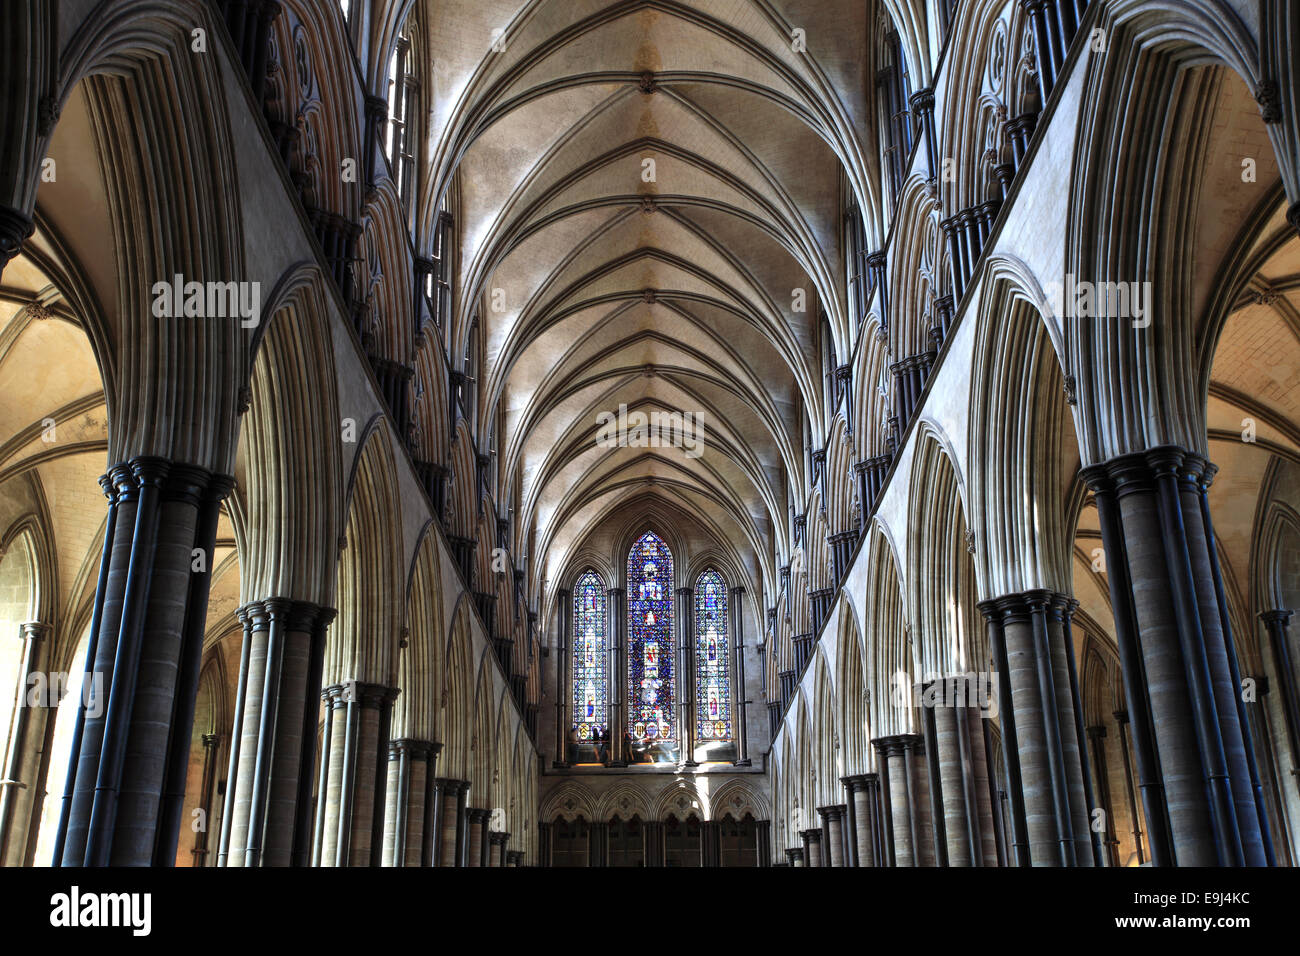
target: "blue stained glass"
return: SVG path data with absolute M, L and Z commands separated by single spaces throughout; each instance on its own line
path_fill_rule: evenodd
M 573 672 L 573 728 L 580 743 L 590 743 L 598 730 L 608 727 L 608 689 L 606 673 L 607 624 L 606 619 L 606 590 L 600 576 L 595 571 L 587 571 L 578 579 L 573 592 L 573 646 L 572 650 Z
M 731 699 L 729 680 L 728 595 L 725 581 L 715 569 L 707 569 L 697 580 L 695 591 L 697 738 L 701 743 L 732 740 Z
M 673 558 L 665 543 L 652 532 L 645 532 L 633 546 L 628 555 L 628 732 L 634 741 L 647 744 L 676 741 L 677 729 L 674 715 L 675 683 L 672 630 L 673 620 Z

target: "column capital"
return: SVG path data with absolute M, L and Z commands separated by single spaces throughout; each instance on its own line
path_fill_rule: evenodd
M 1293 611 L 1288 609 L 1271 609 L 1259 613 L 1259 619 L 1266 624 L 1280 624 L 1285 625 L 1293 615 Z
M 19 626 L 21 638 L 25 640 L 39 641 L 48 636 L 52 628 L 50 624 L 38 621 L 24 622 Z
M 34 233 L 34 222 L 33 218 L 18 210 L 11 207 L 0 207 L 0 268 L 20 253 L 25 242 Z
M 864 773 L 849 776 L 841 777 L 841 783 L 844 784 L 851 794 L 866 790 L 870 785 L 878 779 L 878 775 L 874 773 Z
M 933 110 L 935 106 L 935 94 L 933 88 L 925 88 L 917 91 L 912 95 L 909 101 L 909 105 L 913 111 L 926 111 Z

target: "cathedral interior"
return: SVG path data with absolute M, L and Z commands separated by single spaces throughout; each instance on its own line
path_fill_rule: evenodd
M 0 857 L 6 867 L 1286 867 L 1300 864 L 1300 401 L 1300 3 L 1295 0 L 13 0 L 0 5 Z

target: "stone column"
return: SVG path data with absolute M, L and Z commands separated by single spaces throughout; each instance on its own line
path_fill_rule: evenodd
M 242 689 L 243 707 L 232 735 L 232 747 L 237 749 L 234 778 L 226 783 L 234 795 L 230 823 L 231 842 L 226 863 L 231 866 L 284 866 L 304 862 L 310 835 L 308 816 L 315 752 L 319 686 L 325 646 L 325 628 L 335 612 L 309 603 L 277 598 L 248 603 L 242 610 L 249 649 L 249 664 Z
M 744 643 L 744 626 L 743 603 L 745 592 L 744 587 L 733 587 L 729 595 L 729 609 L 734 650 L 735 668 L 732 683 L 732 705 L 734 709 L 734 730 L 736 749 L 736 766 L 752 766 L 748 752 L 747 731 L 747 701 Z
M 438 792 L 439 836 L 437 846 L 436 865 L 440 867 L 453 867 L 458 865 L 457 856 L 457 839 L 459 827 L 459 797 L 462 786 L 468 786 L 464 781 L 448 778 L 438 778 L 437 783 Z
M 208 845 L 209 835 L 213 813 L 213 801 L 217 763 L 217 757 L 221 738 L 220 734 L 204 734 L 201 739 L 204 753 L 199 800 L 199 808 L 203 813 L 204 826 L 195 832 L 194 845 L 192 850 L 193 866 L 198 868 L 210 865 Z
M 74 769 L 57 840 L 57 857 L 63 866 L 147 865 L 176 852 L 180 817 L 175 799 L 188 757 L 197 682 L 194 667 L 201 645 L 217 512 L 233 481 L 194 466 L 143 456 L 113 467 L 102 484 L 112 490 L 105 550 L 91 621 L 91 673 L 102 673 L 106 704 L 94 717 L 82 711 L 74 735 Z M 208 557 L 201 572 L 192 566 L 196 551 Z
M 1132 766 L 1127 728 L 1129 723 L 1128 711 L 1120 710 L 1113 713 L 1119 732 L 1119 742 L 1125 780 L 1131 830 L 1134 841 L 1135 851 L 1139 865 L 1147 862 L 1143 846 L 1140 811 L 1134 788 Z
M 662 867 L 665 863 L 665 836 L 663 823 L 658 821 L 651 821 L 644 824 L 645 836 L 645 866 L 650 867 Z
M 806 867 L 820 867 L 825 866 L 822 843 L 822 832 L 820 828 L 810 828 L 799 832 L 803 845 L 803 857 Z
M 389 748 L 383 858 L 383 866 L 418 867 L 423 864 L 425 843 L 426 807 L 431 759 L 436 757 L 438 745 L 430 741 L 402 738 L 391 742 Z
M 909 777 L 909 795 L 912 801 L 910 809 L 914 827 L 915 865 L 922 867 L 937 866 L 935 816 L 932 810 L 935 804 L 931 792 L 931 779 L 924 737 L 918 734 L 907 735 L 904 743 L 906 760 L 905 764 Z
M 832 867 L 842 867 L 846 865 L 844 857 L 844 838 L 843 821 L 846 808 L 843 804 L 816 808 L 822 820 L 822 832 L 825 837 L 825 850 L 824 865 Z
M 391 707 L 398 691 L 382 685 L 351 681 L 326 688 L 333 712 L 330 722 L 331 735 L 327 766 L 322 775 L 326 784 L 320 866 L 378 866 L 382 860 L 383 811 L 387 779 L 386 766 L 380 762 L 380 747 L 383 740 L 385 755 Z
M 550 869 L 553 865 L 553 824 L 546 822 L 538 822 L 538 829 L 538 855 L 537 866 Z M 488 841 L 484 840 L 483 846 L 489 846 Z
M 935 97 L 933 88 L 925 88 L 917 91 L 911 97 L 909 103 L 914 118 L 921 130 L 926 145 L 928 178 L 933 181 L 936 177 L 937 143 L 934 119 Z
M 785 852 L 789 862 L 788 865 L 792 867 L 800 867 L 804 866 L 803 857 L 803 850 L 801 846 L 797 848 L 787 848 Z
M 880 738 L 872 742 L 877 748 L 883 784 L 888 787 L 886 792 L 891 854 L 891 865 L 899 867 L 916 867 L 915 844 L 915 829 L 911 811 L 912 802 L 908 770 L 905 763 L 905 749 L 903 736 L 897 735 L 892 737 Z
M 841 778 L 849 795 L 848 809 L 850 825 L 851 866 L 872 867 L 881 865 L 876 850 L 876 833 L 878 826 L 878 807 L 873 797 L 878 790 L 878 778 L 876 774 L 861 774 Z
M 626 752 L 627 732 L 627 697 L 626 656 L 627 630 L 626 591 L 621 588 L 612 588 L 607 591 L 609 621 L 608 632 L 610 639 L 608 658 L 609 703 L 608 726 L 612 766 L 626 766 L 630 755 Z
M 1086 728 L 1086 733 L 1091 745 L 1091 752 L 1093 760 L 1093 775 L 1097 782 L 1097 791 L 1101 808 L 1104 812 L 1105 824 L 1104 845 L 1106 849 L 1105 862 L 1107 866 L 1116 867 L 1121 865 L 1118 854 L 1118 845 L 1113 826 L 1114 816 L 1111 798 L 1105 749 L 1106 727 L 1100 724 Z
M 471 783 L 467 781 L 461 781 L 456 791 L 455 818 L 455 867 L 468 867 L 468 794 L 471 788 Z
M 505 865 L 506 845 L 510 834 L 503 832 L 494 832 L 489 835 L 490 846 L 489 861 L 488 865 L 492 867 L 501 867 Z
M 694 612 L 693 589 L 684 587 L 677 590 L 676 616 L 678 624 L 678 666 L 676 681 L 680 703 L 678 737 L 681 748 L 680 762 L 683 766 L 692 767 L 697 765 L 695 758 L 695 725 L 696 721 L 695 702 L 694 633 L 693 622 Z
M 488 827 L 491 814 L 490 810 L 470 808 L 468 812 L 469 840 L 468 855 L 468 866 L 473 867 L 484 867 L 488 865 L 488 855 L 490 844 Z
M 558 616 L 555 706 L 556 713 L 555 726 L 555 754 L 553 765 L 556 769 L 569 766 L 570 756 L 567 752 L 567 734 L 569 726 L 568 709 L 569 686 L 571 675 L 569 656 L 572 639 L 571 629 L 572 613 L 571 593 L 566 590 L 558 590 L 557 595 Z
M 1216 468 L 1198 455 L 1173 446 L 1162 446 L 1087 467 L 1081 474 L 1095 493 L 1107 559 L 1107 578 L 1116 612 L 1116 629 L 1143 792 L 1153 858 L 1158 865 L 1266 865 L 1271 861 L 1272 845 L 1240 687 L 1240 676 L 1206 493 Z M 1149 708 L 1151 734 L 1146 734 L 1144 708 Z
M 14 704 L 11 716 L 8 754 L 0 786 L 0 864 L 11 866 L 23 865 L 26 857 L 28 822 L 32 815 L 40 761 L 35 758 L 43 746 L 50 700 L 56 690 L 45 681 L 45 699 L 40 699 L 43 649 L 51 625 L 29 621 L 18 626 L 17 639 L 23 642 Z M 0 753 L 6 742 L 0 740 Z
M 717 821 L 711 820 L 701 823 L 701 866 L 706 867 L 721 867 L 721 862 L 720 846 L 721 842 L 721 824 Z
M 757 862 L 759 867 L 772 867 L 771 840 L 771 820 L 761 820 L 756 822 Z
M 1289 744 L 1291 749 L 1293 765 L 1300 764 L 1300 697 L 1297 693 L 1296 674 L 1291 657 L 1288 633 L 1288 624 L 1293 612 L 1286 609 L 1276 609 L 1263 612 L 1258 616 L 1266 627 L 1273 658 L 1276 681 L 1281 691 L 1283 705 L 1282 710 Z
M 1000 614 L 1000 627 L 989 628 L 997 665 L 1007 675 L 1003 680 L 1002 716 L 1015 735 L 1015 769 L 1024 805 L 1024 832 L 1030 846 L 1020 864 L 1075 866 L 1095 865 L 1087 795 L 1090 787 L 1080 755 L 1076 698 L 1071 675 L 1063 611 L 1069 600 L 1041 589 L 998 599 L 981 605 L 987 615 Z M 1007 785 L 1014 804 L 1017 791 L 1013 780 Z M 1019 805 L 1013 805 L 1016 827 L 1020 829 Z
M 232 831 L 231 823 L 238 777 L 239 755 L 239 732 L 243 724 L 251 659 L 252 641 L 251 637 L 252 621 L 243 607 L 236 611 L 237 618 L 243 626 L 240 667 L 236 685 L 236 694 L 233 727 L 228 757 L 228 766 L 218 847 L 217 866 L 226 867 Z M 330 740 L 329 727 L 330 712 L 327 706 L 324 741 L 327 748 Z M 318 864 L 319 844 L 312 864 Z M 327 762 L 322 759 L 322 771 Z M 323 800 L 324 789 L 323 785 L 320 791 Z M 323 810 L 317 818 L 323 818 Z

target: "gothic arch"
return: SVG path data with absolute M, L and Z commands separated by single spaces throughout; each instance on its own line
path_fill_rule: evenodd
M 958 468 L 943 435 L 926 421 L 912 462 L 910 512 L 908 518 L 908 550 L 911 614 L 918 669 L 911 678 L 919 681 L 924 674 L 966 670 L 973 662 L 973 643 L 979 639 L 971 612 L 975 598 L 963 581 L 962 568 L 970 559 L 966 537 L 968 512 Z
M 236 472 L 239 506 L 232 509 L 232 520 L 242 541 L 241 590 L 251 601 L 278 596 L 330 605 L 335 591 L 335 566 L 328 543 L 340 539 L 339 516 L 343 511 L 342 468 L 331 337 L 323 321 L 326 309 L 319 271 L 306 265 L 284 275 L 267 301 L 269 320 L 258 329 L 250 383 L 250 407 L 244 418 Z
M 439 757 L 440 776 L 469 781 L 472 768 L 471 742 L 475 699 L 472 687 L 473 640 L 471 630 L 472 602 L 467 593 L 462 593 L 455 607 L 444 659 L 446 663 L 441 700 L 441 714 L 438 724 L 443 748 Z
M 1066 594 L 1069 588 L 1071 538 L 1065 507 L 1079 459 L 1064 381 L 1047 326 L 1034 304 L 1042 299 L 1035 289 L 1025 288 L 1013 273 L 1014 265 L 992 260 L 982 289 L 973 363 L 988 374 L 972 377 L 970 442 L 971 480 L 977 565 L 985 599 L 1038 587 Z
M 399 656 L 399 686 L 403 689 L 393 713 L 392 739 L 438 740 L 439 706 L 445 670 L 441 632 L 443 618 L 441 578 L 436 534 L 431 523 L 426 525 L 420 536 L 406 590 L 406 609 L 405 644 Z
M 397 654 L 403 620 L 403 575 L 401 540 L 391 533 L 400 510 L 388 431 L 377 421 L 364 437 L 351 480 L 342 554 L 338 563 L 338 620 L 331 630 L 325 668 L 327 686 L 351 679 L 392 686 L 397 676 Z

